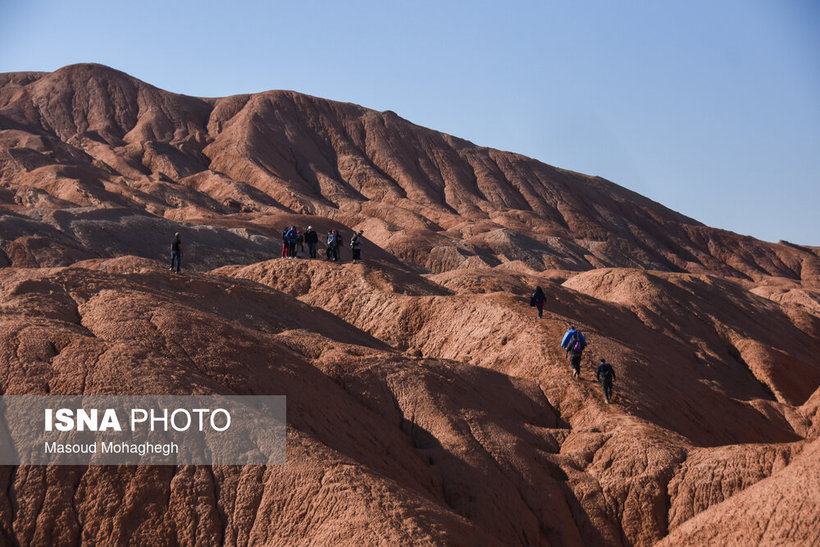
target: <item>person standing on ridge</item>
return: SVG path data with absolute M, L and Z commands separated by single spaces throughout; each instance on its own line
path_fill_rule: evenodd
M 289 250 L 287 236 L 288 230 L 286 227 L 285 229 L 282 233 L 282 245 L 281 258 L 287 258 L 288 256 L 288 248 Z
M 317 254 L 318 234 L 313 230 L 312 226 L 308 226 L 304 238 L 305 242 L 308 246 L 309 258 L 313 259 L 317 258 Z
M 171 247 L 170 270 L 172 271 L 176 270 L 176 273 L 180 273 L 181 264 L 182 248 L 181 237 L 178 231 L 174 236 Z
M 292 225 L 286 232 L 285 235 L 287 243 L 288 255 L 289 258 L 295 258 L 296 254 L 297 233 L 296 232 L 295 226 Z
M 606 362 L 604 358 L 601 358 L 601 361 L 597 368 L 596 374 L 596 378 L 602 385 L 604 392 L 606 403 L 610 404 L 613 388 L 613 382 L 615 379 L 615 372 L 612 366 Z
M 335 229 L 331 229 L 328 233 L 327 238 L 327 245 L 326 256 L 328 260 L 338 261 L 338 238 Z
M 361 258 L 361 237 L 362 231 L 356 231 L 352 237 L 350 242 L 350 246 L 352 251 L 352 258 L 354 264 L 358 262 Z
M 301 230 L 297 230 L 296 253 L 296 258 L 304 258 L 304 236 Z
M 533 294 L 531 298 L 530 305 L 537 307 L 538 318 L 542 318 L 543 308 L 546 301 L 546 297 L 544 292 L 542 288 L 538 286 Z

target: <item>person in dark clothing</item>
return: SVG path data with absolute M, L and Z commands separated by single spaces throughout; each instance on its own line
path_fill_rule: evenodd
M 303 233 L 299 230 L 297 230 L 296 253 L 296 258 L 300 258 L 304 257 L 304 237 Z
M 308 245 L 309 258 L 313 259 L 317 258 L 317 252 L 316 252 L 318 241 L 318 234 L 313 230 L 312 226 L 308 226 L 304 236 L 305 243 Z
M 180 272 L 181 264 L 182 249 L 181 238 L 180 233 L 176 232 L 171 247 L 170 270 L 174 270 L 178 273 Z
M 335 231 L 336 235 L 336 260 L 341 262 L 341 257 L 342 253 L 341 252 L 344 246 L 344 243 L 342 235 L 339 231 Z
M 297 232 L 295 226 L 291 226 L 287 231 L 285 235 L 286 237 L 288 249 L 288 258 L 295 258 L 296 254 L 296 246 L 298 237 Z
M 604 358 L 601 358 L 601 361 L 597 368 L 596 375 L 596 379 L 602 384 L 607 405 L 611 402 L 613 387 L 613 382 L 615 379 L 615 372 L 612 366 L 606 362 Z
M 282 247 L 281 258 L 287 258 L 288 256 L 288 250 L 289 250 L 287 234 L 288 233 L 288 229 L 287 228 L 283 231 L 282 236 Z
M 331 229 L 328 233 L 327 240 L 327 260 L 339 261 L 338 244 L 338 236 L 336 233 L 335 229 Z
M 361 258 L 361 237 L 362 231 L 357 231 L 359 232 L 355 232 L 351 239 L 350 246 L 352 251 L 352 255 L 353 263 L 357 263 Z
M 542 288 L 538 286 L 533 294 L 531 298 L 530 305 L 537 307 L 538 317 L 542 318 L 543 309 L 546 299 L 545 293 Z
M 574 335 L 570 342 L 568 351 L 571 365 L 573 370 L 573 376 L 576 378 L 580 378 L 580 368 L 584 346 L 581 342 L 580 336 L 580 332 L 577 331 Z

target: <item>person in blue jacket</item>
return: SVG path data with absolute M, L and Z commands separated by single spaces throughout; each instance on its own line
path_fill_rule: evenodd
M 295 258 L 296 254 L 296 246 L 298 238 L 296 227 L 292 225 L 285 234 L 285 236 L 287 243 L 288 254 L 288 258 Z
M 543 309 L 546 299 L 545 293 L 542 288 L 538 286 L 533 294 L 531 298 L 530 305 L 537 307 L 538 317 L 542 318 Z
M 565 349 L 569 357 L 571 366 L 573 370 L 573 377 L 580 378 L 581 373 L 580 368 L 583 350 L 586 348 L 587 343 L 582 333 L 573 326 L 565 334 L 562 340 L 561 346 Z
M 587 343 L 583 334 L 572 325 L 570 328 L 564 335 L 561 342 L 561 347 L 569 353 L 570 349 L 570 342 L 574 337 L 577 332 L 579 340 L 584 348 L 586 347 Z

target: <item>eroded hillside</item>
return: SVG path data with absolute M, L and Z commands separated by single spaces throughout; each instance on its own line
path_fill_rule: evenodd
M 0 388 L 3 394 L 287 394 L 287 463 L 281 467 L 0 467 L 0 533 L 8 544 L 106 543 L 187 544 L 339 544 L 596 545 L 809 543 L 819 541 L 820 475 L 820 265 L 817 248 L 769 243 L 707 227 L 613 183 L 480 146 L 415 125 L 392 114 L 283 91 L 223 98 L 195 98 L 168 93 L 105 66 L 76 64 L 53 73 L 0 74 Z M 364 262 L 352 265 L 347 247 L 342 262 L 278 258 L 283 227 L 293 224 L 320 232 L 364 230 Z M 571 324 L 582 329 L 589 341 L 579 380 L 573 379 L 559 339 Z M 615 404 L 607 405 L 592 375 L 602 356 L 614 364 L 617 374 Z M 184 240 L 183 274 L 169 273 L 165 261 L 172 234 L 178 231 Z M 548 294 L 542 320 L 527 302 L 537 284 Z

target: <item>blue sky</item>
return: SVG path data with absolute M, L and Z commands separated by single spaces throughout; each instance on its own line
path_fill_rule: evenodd
M 0 4 L 0 72 L 54 69 L 77 62 L 102 62 L 167 90 L 199 96 L 217 96 L 284 88 L 382 110 L 392 110 L 415 123 L 466 138 L 478 144 L 522 153 L 556 166 L 605 177 L 710 225 L 765 239 L 820 246 L 820 2 L 805 0 L 514 2 L 452 1 L 345 2 L 291 1 L 243 2 L 209 1 L 121 2 L 6 0 Z

